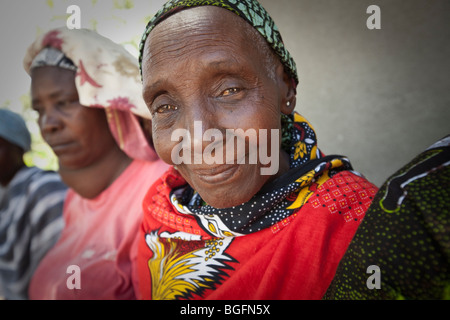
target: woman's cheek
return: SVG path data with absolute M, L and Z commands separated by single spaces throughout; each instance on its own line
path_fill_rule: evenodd
M 171 157 L 172 150 L 176 142 L 172 142 L 171 139 L 171 134 L 169 130 L 160 131 L 158 130 L 153 130 L 153 141 L 156 152 L 161 159 L 165 162 L 171 165 L 173 165 L 173 163 Z

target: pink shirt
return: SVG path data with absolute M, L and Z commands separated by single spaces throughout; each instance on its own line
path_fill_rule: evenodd
M 64 214 L 65 226 L 58 241 L 41 262 L 32 279 L 29 291 L 30 299 L 135 299 L 135 289 L 137 285 L 134 268 L 134 261 L 136 257 L 136 248 L 134 244 L 142 218 L 142 201 L 146 192 L 156 179 L 167 169 L 167 165 L 160 160 L 150 162 L 134 160 L 129 166 L 114 182 L 111 186 L 94 199 L 90 200 L 81 197 L 72 190 L 69 190 L 64 206 Z

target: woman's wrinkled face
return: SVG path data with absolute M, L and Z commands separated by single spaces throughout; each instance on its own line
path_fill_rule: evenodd
M 288 113 L 292 110 L 285 110 L 287 89 L 282 65 L 274 66 L 274 72 L 267 72 L 267 53 L 261 52 L 244 28 L 252 28 L 244 20 L 225 9 L 210 6 L 188 9 L 177 13 L 158 24 L 147 39 L 143 57 L 143 74 L 144 98 L 153 116 L 153 138 L 156 151 L 165 162 L 176 166 L 179 172 L 209 205 L 219 208 L 235 206 L 248 201 L 267 182 L 285 171 L 286 159 L 278 147 L 272 159 L 280 162 L 278 171 L 271 175 L 261 175 L 261 168 L 269 165 L 261 163 L 259 155 L 256 164 L 250 157 L 263 148 L 270 153 L 272 144 L 279 145 L 279 138 L 270 136 L 271 129 L 277 130 L 281 136 L 280 112 Z M 236 134 L 254 129 L 257 134 L 263 129 L 267 129 L 266 142 L 260 139 L 256 142 L 241 135 L 246 142 L 246 154 L 235 152 L 227 154 L 223 151 L 223 161 L 205 161 L 208 155 L 217 156 L 219 148 L 212 152 L 212 142 L 226 148 L 226 133 L 229 129 Z M 180 154 L 180 139 L 173 136 L 176 129 L 189 132 L 189 147 L 182 147 L 183 158 L 192 160 L 177 164 L 173 154 Z M 214 133 L 212 137 L 204 134 L 208 131 Z
M 32 80 L 31 87 L 32 108 L 37 111 L 39 115 L 38 122 L 42 136 L 52 149 L 58 158 L 60 167 L 66 169 L 74 170 L 84 168 L 94 163 L 111 148 L 115 146 L 115 141 L 109 130 L 104 109 L 83 107 L 80 103 L 75 83 L 75 72 L 57 67 L 39 67 L 32 70 L 31 76 Z

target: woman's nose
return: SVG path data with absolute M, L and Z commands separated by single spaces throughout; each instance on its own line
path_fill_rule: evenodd
M 42 133 L 53 133 L 59 130 L 62 126 L 62 122 L 60 118 L 54 110 L 48 110 L 42 115 L 41 116 L 39 125 Z
M 211 132 L 215 138 L 218 131 L 220 134 L 220 128 L 218 128 L 217 113 L 215 113 L 212 107 L 204 104 L 197 103 L 199 104 L 190 107 L 190 111 L 185 119 L 185 128 L 189 131 L 191 146 L 190 145 L 193 157 L 193 161 L 197 164 L 202 161 L 202 156 L 206 147 L 211 145 L 213 139 L 211 136 Z M 214 141 L 216 144 L 220 141 Z

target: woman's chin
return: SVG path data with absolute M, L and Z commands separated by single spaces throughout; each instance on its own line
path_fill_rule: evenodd
M 186 170 L 180 170 L 180 174 L 187 177 L 187 181 L 200 195 L 207 204 L 218 209 L 229 208 L 241 205 L 250 200 L 261 188 L 268 180 L 268 176 L 263 176 L 259 174 L 260 167 L 256 165 L 238 165 L 218 167 L 217 172 L 213 170 L 211 174 L 208 170 L 190 169 L 186 175 Z
M 209 191 L 205 197 L 204 198 L 200 192 L 199 192 L 202 197 L 203 200 L 209 205 L 215 208 L 220 209 L 229 208 L 241 205 L 242 204 L 249 201 L 251 199 L 253 195 L 248 196 L 248 195 L 240 193 L 238 195 L 234 195 L 220 194 L 216 196 L 213 196 Z

